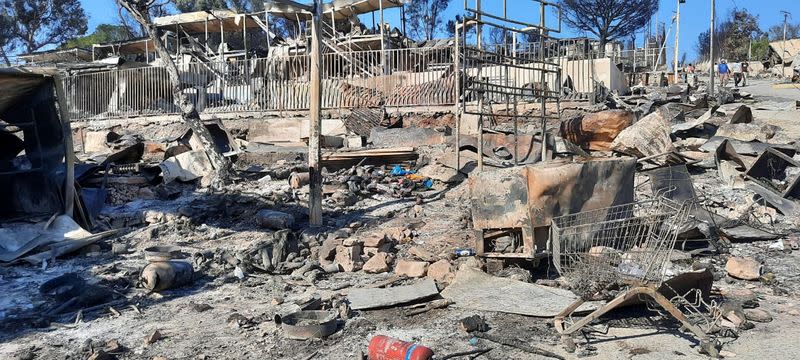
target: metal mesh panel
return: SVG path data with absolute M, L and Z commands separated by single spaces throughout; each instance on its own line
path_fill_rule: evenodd
M 551 230 L 552 234 L 553 260 L 557 269 L 573 285 L 573 290 L 583 297 L 591 296 L 612 284 L 630 282 L 659 285 L 664 279 L 664 269 L 675 243 L 679 230 L 690 214 L 691 203 L 678 203 L 662 197 L 657 199 L 578 213 L 553 219 Z

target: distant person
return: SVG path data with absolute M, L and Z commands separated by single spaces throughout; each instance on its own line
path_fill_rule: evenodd
M 742 67 L 740 62 L 734 62 L 730 64 L 730 71 L 731 71 L 733 75 L 734 87 L 738 88 L 740 84 L 742 81 L 743 76 L 742 75 Z
M 749 71 L 749 64 L 747 61 L 743 61 L 741 64 L 742 69 L 743 85 L 743 86 L 747 86 L 747 82 Z
M 697 77 L 696 75 L 697 71 L 696 67 L 692 64 L 691 63 L 687 65 L 686 71 L 687 73 L 685 82 L 690 84 L 691 86 L 696 87 L 697 87 Z
M 726 86 L 730 76 L 730 69 L 725 59 L 721 60 L 721 61 L 717 67 L 718 73 L 720 77 L 721 84 L 724 88 Z

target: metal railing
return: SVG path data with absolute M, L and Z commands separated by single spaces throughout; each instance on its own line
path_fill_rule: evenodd
M 323 54 L 321 61 L 323 105 L 326 109 L 387 106 L 422 106 L 451 105 L 455 103 L 455 78 L 452 70 L 453 58 L 452 47 L 340 52 Z M 306 54 L 222 62 L 185 64 L 180 66 L 181 89 L 202 113 L 306 110 L 309 106 L 308 101 L 310 58 Z M 143 67 L 72 75 L 65 78 L 68 109 L 72 118 L 78 120 L 97 118 L 119 118 L 163 114 L 177 114 L 180 110 L 174 104 L 171 84 L 165 69 L 160 67 Z
M 328 109 L 389 106 L 437 106 L 454 105 L 457 99 L 454 69 L 454 46 L 447 47 L 357 51 L 340 51 L 323 54 L 321 61 L 323 108 Z M 213 113 L 308 110 L 310 57 L 306 55 L 288 55 L 275 57 L 205 63 L 180 64 L 181 91 L 185 93 L 201 113 Z M 594 92 L 596 85 L 593 60 L 608 57 L 616 64 L 622 64 L 623 72 L 651 71 L 658 58 L 659 49 L 599 52 L 584 42 L 558 42 L 488 45 L 481 58 L 484 63 L 478 79 L 477 65 L 467 62 L 462 70 L 467 78 L 486 83 L 490 91 L 492 84 L 526 89 L 519 95 L 531 98 L 540 91 L 554 91 L 563 94 L 561 88 L 565 81 L 573 81 L 568 87 L 579 93 Z M 141 67 L 70 75 L 65 78 L 68 109 L 73 120 L 122 118 L 140 116 L 179 114 L 180 110 L 174 103 L 171 83 L 165 69 L 160 67 Z M 547 63 L 560 66 L 561 74 L 546 74 L 546 89 L 537 88 L 540 70 L 534 66 L 542 52 Z

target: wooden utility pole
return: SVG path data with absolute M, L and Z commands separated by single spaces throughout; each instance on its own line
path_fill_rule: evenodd
M 783 48 L 781 57 L 782 65 L 782 75 L 785 79 L 786 75 L 785 73 L 786 71 L 786 65 L 785 67 L 786 61 L 785 59 L 786 55 L 786 44 L 787 36 L 788 18 L 790 15 L 790 13 L 786 11 L 781 11 L 782 14 L 783 12 L 784 18 L 783 41 L 783 43 L 782 48 Z
M 714 96 L 715 79 L 714 52 L 715 21 L 715 0 L 711 0 L 711 11 L 710 34 L 710 45 L 709 64 L 710 68 L 709 73 L 710 73 L 709 88 L 709 95 Z
M 321 37 L 322 5 L 321 0 L 314 0 L 310 61 L 310 123 L 308 159 L 309 165 L 309 223 L 313 226 L 322 226 L 322 187 L 320 138 L 321 134 L 321 74 L 320 69 Z
M 674 83 L 678 83 L 679 75 L 679 47 L 680 25 L 680 8 L 682 3 L 685 3 L 686 0 L 677 0 L 676 19 L 676 29 L 674 49 Z

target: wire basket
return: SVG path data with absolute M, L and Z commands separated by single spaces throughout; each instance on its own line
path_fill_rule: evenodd
M 690 202 L 679 203 L 663 197 L 659 197 L 655 199 L 577 213 L 553 219 L 551 228 L 552 236 L 553 261 L 558 271 L 571 285 L 574 292 L 585 300 L 613 284 L 660 285 L 665 279 L 664 268 L 668 262 L 678 234 L 690 215 Z

